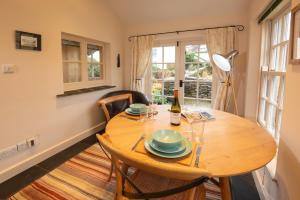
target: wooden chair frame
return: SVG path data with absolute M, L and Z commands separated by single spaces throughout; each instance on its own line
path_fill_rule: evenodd
M 107 122 L 111 119 L 111 117 L 109 113 L 106 105 L 109 103 L 110 103 L 123 100 L 128 100 L 130 105 L 131 103 L 132 105 L 133 100 L 132 102 L 132 94 L 128 93 L 129 94 L 123 94 L 110 97 L 102 99 L 101 98 L 98 102 L 98 106 L 99 104 L 102 108 L 106 118 Z
M 130 199 L 145 199 L 165 197 L 171 195 L 190 190 L 190 198 L 193 199 L 195 190 L 194 191 L 195 187 L 201 187 L 202 195 L 201 199 L 205 199 L 205 191 L 203 183 L 209 180 L 209 176 L 210 174 L 206 171 L 202 171 L 199 175 L 199 171 L 194 171 L 191 167 L 191 172 L 184 172 L 188 176 L 197 173 L 199 178 L 190 181 L 191 182 L 179 187 L 157 192 L 145 193 L 142 192 L 127 175 L 128 165 L 132 166 L 138 169 L 143 169 L 149 171 L 158 171 L 157 166 L 152 166 L 140 160 L 128 160 L 125 152 L 120 151 L 112 146 L 108 134 L 104 134 L 102 135 L 97 135 L 98 140 L 101 148 L 105 153 L 105 150 L 111 154 L 111 159 L 115 166 L 115 170 L 117 182 L 116 197 L 115 199 L 119 200 Z M 178 172 L 178 170 L 169 168 L 160 168 L 162 174 L 170 174 Z M 128 188 L 132 188 L 136 191 L 134 193 Z M 123 161 L 123 165 L 121 167 L 120 161 Z
M 126 94 L 123 94 L 109 97 L 102 99 L 101 99 L 97 102 L 102 108 L 106 118 L 107 123 L 111 118 L 111 117 L 109 113 L 106 105 L 109 103 L 110 103 L 123 100 L 128 100 L 130 105 L 131 103 L 132 105 L 132 94 L 130 93 Z M 114 166 L 112 161 L 111 164 L 110 173 L 107 181 L 110 181 L 112 176 Z

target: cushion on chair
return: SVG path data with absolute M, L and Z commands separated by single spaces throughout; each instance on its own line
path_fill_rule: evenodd
M 136 91 L 125 90 L 121 90 L 119 91 L 115 91 L 108 93 L 101 98 L 102 99 L 109 97 L 118 95 L 131 93 L 132 95 L 133 104 L 134 103 L 142 103 L 148 105 L 149 105 L 149 102 L 147 98 L 143 93 Z M 127 108 L 129 107 L 129 102 L 126 100 L 122 101 L 119 101 L 108 104 L 107 103 L 107 108 L 110 116 L 111 118 L 123 111 Z

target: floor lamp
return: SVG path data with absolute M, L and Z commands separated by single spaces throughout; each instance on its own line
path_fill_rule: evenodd
M 225 100 L 224 104 L 225 106 L 224 110 L 227 111 L 228 107 L 229 104 L 231 99 L 231 94 L 228 98 L 228 93 L 230 88 L 232 91 L 233 99 L 236 113 L 238 116 L 238 109 L 237 104 L 235 91 L 234 86 L 233 73 L 234 59 L 236 55 L 238 55 L 239 52 L 236 50 L 234 50 L 229 53 L 225 55 L 215 54 L 212 55 L 213 60 L 216 66 L 220 69 L 225 72 L 226 76 L 226 78 L 224 82 L 222 82 L 225 86 Z M 220 95 L 222 94 L 217 94 Z

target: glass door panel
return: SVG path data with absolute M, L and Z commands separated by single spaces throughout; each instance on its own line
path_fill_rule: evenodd
M 212 67 L 211 67 L 206 45 L 200 42 L 192 43 L 187 43 L 179 42 L 177 47 L 176 44 L 163 45 L 152 48 L 152 101 L 159 104 L 164 104 L 171 103 L 174 95 L 174 89 L 179 86 L 180 94 L 180 100 L 181 104 L 194 105 L 205 107 L 211 107 L 212 71 Z M 180 87 L 180 82 L 183 82 L 182 87 Z
M 162 104 L 171 103 L 174 94 L 174 90 L 176 70 L 176 46 L 174 45 L 165 45 L 167 46 L 162 46 L 153 48 L 152 51 L 152 101 L 158 104 Z
M 182 44 L 181 51 L 181 55 L 184 55 L 181 65 L 183 66 L 181 72 L 180 76 L 183 81 L 183 87 L 181 87 L 182 98 L 182 102 L 186 105 L 195 105 L 203 107 L 211 107 L 211 100 L 212 78 L 212 67 L 210 64 L 209 56 L 207 50 L 207 48 L 205 44 L 198 43 Z

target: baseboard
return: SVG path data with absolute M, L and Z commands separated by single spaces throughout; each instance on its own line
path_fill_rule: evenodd
M 265 178 L 261 176 L 257 170 L 253 172 L 252 173 L 255 183 L 257 189 L 261 200 L 272 200 L 272 199 L 266 189 L 263 184 L 263 178 Z
M 100 131 L 104 129 L 105 125 L 105 122 L 102 122 L 98 124 L 77 134 L 72 137 L 57 144 L 45 150 L 14 165 L 0 172 L 0 183 L 1 183 L 14 176 L 41 162 L 54 155 L 60 152 L 78 142 L 95 133 Z

